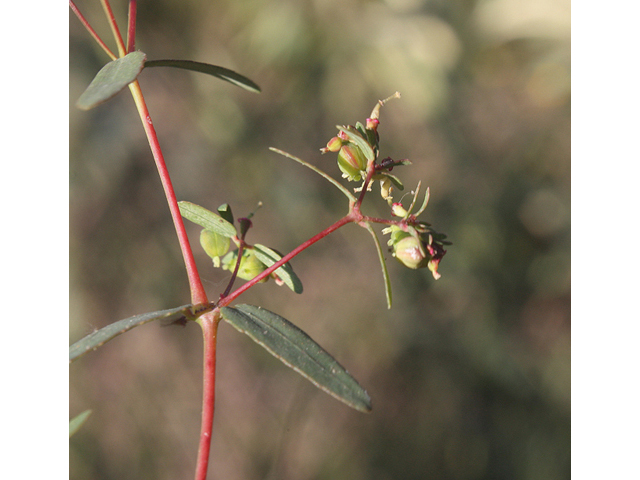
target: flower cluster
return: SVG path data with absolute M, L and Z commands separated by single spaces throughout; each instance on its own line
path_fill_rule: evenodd
M 393 223 L 390 227 L 383 229 L 383 234 L 391 234 L 388 243 L 393 257 L 409 268 L 415 269 L 428 267 L 436 280 L 440 278 L 438 267 L 441 260 L 446 253 L 443 245 L 451 245 L 446 239 L 446 235 L 439 233 L 432 229 L 429 223 L 418 221 L 416 217 L 420 215 L 426 208 L 430 196 L 428 187 L 422 205 L 415 215 L 411 213 L 416 203 L 421 188 L 419 182 L 409 209 L 405 209 L 401 203 L 388 200 L 391 207 L 391 214 L 397 217 L 401 217 L 401 221 Z
M 411 213 L 416 203 L 420 187 L 420 182 L 415 190 L 413 201 L 407 210 L 400 202 L 394 202 L 392 195 L 394 188 L 403 190 L 403 185 L 399 178 L 390 173 L 393 167 L 412 164 L 409 160 L 394 160 L 388 157 L 381 161 L 377 161 L 379 151 L 378 116 L 380 108 L 386 100 L 378 103 L 364 125 L 359 122 L 354 126 L 337 126 L 339 133 L 329 141 L 325 147 L 320 149 L 322 153 L 338 152 L 337 163 L 343 177 L 350 181 L 363 181 L 363 186 L 355 191 L 360 191 L 365 185 L 368 190 L 371 186 L 369 181 L 380 180 L 381 196 L 388 203 L 392 215 L 401 219 L 383 223 L 391 225 L 383 230 L 383 234 L 390 234 L 389 246 L 393 256 L 404 265 L 412 269 L 429 268 L 435 279 L 441 278 L 438 272 L 439 264 L 446 252 L 443 246 L 451 243 L 445 240 L 446 235 L 437 233 L 425 222 L 420 222 L 416 219 L 426 208 L 429 197 L 428 188 L 422 206 L 415 214 Z

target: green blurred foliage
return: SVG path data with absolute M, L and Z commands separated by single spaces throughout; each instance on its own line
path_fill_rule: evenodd
M 257 96 L 207 76 L 161 68 L 144 71 L 139 78 L 180 200 L 188 200 L 212 209 L 227 201 L 237 217 L 248 214 L 262 200 L 247 239 L 287 252 L 347 212 L 344 197 L 320 177 L 266 149 L 271 146 L 286 150 L 340 177 L 334 157 L 318 151 L 336 133 L 335 125 L 363 121 L 377 100 L 399 91 L 404 96 L 381 109 L 381 157 L 409 158 L 414 166 L 394 169 L 409 189 L 420 180 L 431 188 L 431 201 L 423 217 L 454 242 L 440 266 L 441 279 L 435 282 L 427 270 L 411 271 L 389 259 L 395 306 L 387 312 L 375 249 L 367 232 L 350 225 L 317 244 L 291 262 L 306 287 L 302 298 L 272 282 L 254 287 L 241 301 L 261 305 L 295 322 L 337 358 L 370 393 L 375 408 L 369 416 L 351 410 L 315 388 L 226 324 L 220 327 L 216 416 L 209 479 L 562 479 L 570 477 L 570 4 L 566 1 L 288 0 L 256 1 L 147 0 L 139 2 L 137 46 L 151 59 L 181 58 L 223 65 L 250 77 L 264 90 Z M 88 113 L 72 105 L 107 59 L 70 15 L 71 340 L 126 316 L 185 304 L 189 298 L 186 276 L 160 183 L 133 104 L 126 91 Z M 70 442 L 72 479 L 173 479 L 193 476 L 201 412 L 201 337 L 197 325 L 162 328 L 154 323 L 129 332 L 70 366 L 70 417 L 90 407 L 95 413 Z M 202 276 L 212 299 L 225 287 L 229 272 L 214 269 L 198 245 L 199 227 L 188 226 Z M 77 4 L 106 41 L 111 37 L 96 0 Z M 385 203 L 373 194 L 364 207 L 366 214 L 386 215 Z M 115 13 L 123 20 L 127 2 L 114 2 Z

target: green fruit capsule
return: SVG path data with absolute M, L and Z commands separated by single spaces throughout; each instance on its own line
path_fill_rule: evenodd
M 366 170 L 367 165 L 367 161 L 365 156 L 359 147 L 353 144 L 349 144 L 342 146 L 338 155 L 338 166 L 343 173 L 343 177 L 351 181 L 359 181 L 362 177 L 362 172 Z
M 226 254 L 228 252 L 230 245 L 230 238 L 224 236 L 210 230 L 202 229 L 200 236 L 200 243 L 205 252 L 213 259 L 215 268 L 220 266 L 220 261 L 219 257 Z
M 412 236 L 408 236 L 395 243 L 393 255 L 396 259 L 409 268 L 414 269 L 422 268 L 428 265 L 430 257 L 427 255 L 419 238 Z

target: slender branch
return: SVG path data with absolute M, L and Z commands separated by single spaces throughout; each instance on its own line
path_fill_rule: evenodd
M 116 60 L 117 58 L 113 52 L 112 52 L 98 35 L 93 28 L 88 22 L 78 9 L 74 2 L 71 0 L 69 0 L 69 4 L 71 9 L 80 21 L 85 28 L 91 35 L 94 39 L 107 54 L 112 60 Z
M 238 248 L 236 261 L 233 273 L 232 272 L 231 278 L 225 290 L 220 297 L 223 298 L 228 295 L 232 288 L 238 273 L 244 250 L 245 243 L 243 238 Z
M 370 162 L 367 169 L 367 175 L 361 187 L 360 188 L 361 192 L 354 206 L 353 205 L 353 210 L 359 213 L 361 205 L 367 192 L 372 178 L 375 172 L 375 162 Z
M 125 46 L 119 29 L 112 10 L 108 0 L 100 0 L 106 15 L 117 45 L 120 57 L 124 57 L 126 54 Z
M 185 263 L 191 291 L 192 303 L 209 303 L 198 272 L 196 264 L 179 208 L 168 170 L 160 147 L 159 142 L 137 79 L 129 85 L 132 94 L 145 130 L 167 199 Z
M 301 252 L 339 228 L 349 223 L 358 222 L 362 221 L 362 215 L 356 212 L 351 212 L 344 217 L 303 243 L 297 247 L 271 266 L 224 298 L 221 298 L 218 304 L 221 307 L 229 305 L 232 301 L 244 292 L 279 268 Z
M 127 45 L 126 52 L 129 53 L 133 52 L 135 49 L 136 20 L 137 8 L 137 0 L 129 0 L 128 20 L 127 41 Z
M 395 225 L 401 223 L 401 221 L 400 220 L 388 219 L 363 215 L 361 222 L 367 222 L 379 224 L 391 225 Z

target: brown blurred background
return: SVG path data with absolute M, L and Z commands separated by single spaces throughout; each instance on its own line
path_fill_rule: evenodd
M 334 155 L 320 156 L 319 150 L 336 132 L 335 125 L 364 121 L 377 100 L 401 91 L 402 95 L 381 111 L 381 155 L 411 159 L 415 165 L 395 171 L 410 189 L 420 180 L 431 188 L 431 201 L 423 217 L 452 240 L 435 282 L 427 270 L 411 271 L 388 259 L 395 304 L 388 312 L 374 246 L 366 231 L 349 225 L 302 253 L 292 262 L 306 289 L 301 297 L 270 282 L 245 293 L 240 302 L 263 305 L 296 323 L 334 355 L 372 395 L 374 411 L 366 416 L 324 394 L 227 324 L 220 325 L 217 396 L 210 479 L 499 479 L 550 480 L 570 477 L 570 1 L 285 0 L 259 1 L 142 0 L 139 4 L 137 47 L 151 59 L 182 58 L 222 65 L 246 75 L 259 84 L 264 92 L 257 96 L 208 76 L 171 69 L 148 69 L 139 77 L 179 197 L 213 209 L 228 202 L 238 218 L 263 203 L 247 239 L 287 252 L 346 213 L 345 198 L 324 180 L 300 166 L 267 150 L 271 146 L 286 150 L 339 177 Z M 152 157 L 128 91 L 90 112 L 80 112 L 72 105 L 107 59 L 70 13 L 70 197 L 71 309 L 70 342 L 121 318 L 189 303 L 189 292 L 178 245 Z M 70 441 L 72 479 L 172 479 L 193 477 L 200 421 L 202 352 L 199 326 L 167 327 L 154 323 L 132 330 L 70 366 L 70 416 L 93 408 L 89 421 Z M 212 299 L 224 288 L 228 272 L 214 269 L 197 244 L 198 227 L 188 225 L 202 276 Z M 97 1 L 82 0 L 77 5 L 110 46 L 114 45 Z M 365 204 L 365 213 L 387 216 L 383 200 L 372 194 Z M 126 1 L 113 1 L 114 10 L 124 27 Z

